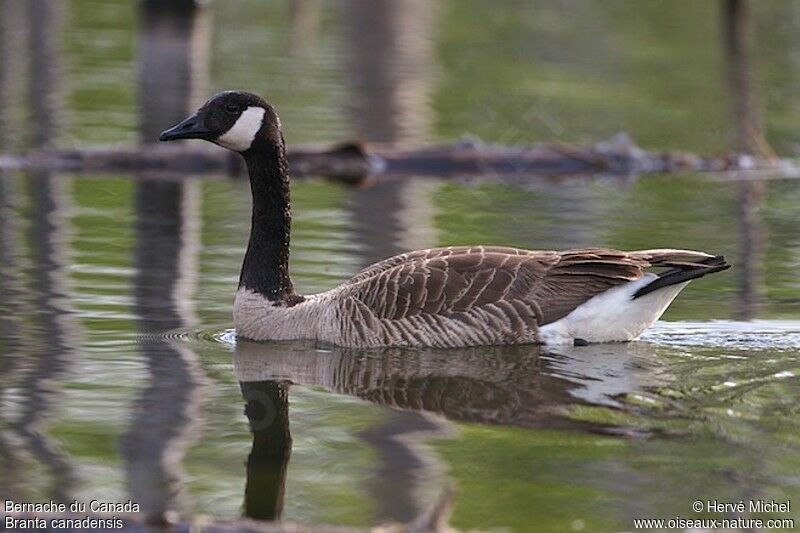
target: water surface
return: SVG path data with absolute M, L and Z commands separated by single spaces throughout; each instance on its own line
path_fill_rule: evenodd
M 242 516 L 361 526 L 416 518 L 452 487 L 457 491 L 453 523 L 456 527 L 604 531 L 630 529 L 634 518 L 692 516 L 692 500 L 796 499 L 800 483 L 798 405 L 800 382 L 799 184 L 777 180 L 754 195 L 752 187 L 693 175 L 510 185 L 483 181 L 387 180 L 362 189 L 318 179 L 293 183 L 292 271 L 299 292 L 328 290 L 374 260 L 408 249 L 482 242 L 540 249 L 601 245 L 625 249 L 679 246 L 723 252 L 737 268 L 692 284 L 642 340 L 630 344 L 546 349 L 531 346 L 458 350 L 345 350 L 300 343 L 238 343 L 231 331 L 231 305 L 249 224 L 249 192 L 244 179 L 6 172 L 0 176 L 0 496 L 21 500 L 137 500 L 150 515 L 169 509 L 230 519 Z M 2 5 L 2 142 L 4 152 L 49 144 L 64 147 L 146 141 L 214 90 L 234 86 L 268 94 L 282 115 L 289 142 L 456 140 L 467 132 L 501 144 L 542 140 L 597 141 L 624 129 L 647 148 L 719 152 L 728 147 L 728 121 L 713 3 L 675 2 L 658 8 L 635 2 L 510 2 L 503 11 L 478 2 L 410 2 L 411 9 L 375 2 L 242 2 L 236 11 L 217 1 L 188 27 L 173 27 L 167 35 L 194 35 L 192 76 L 148 77 L 164 70 L 163 57 L 147 52 L 153 29 L 129 2 L 45 2 L 57 30 L 26 67 L 18 59 L 37 26 L 25 10 Z M 800 20 L 793 2 L 754 5 L 761 36 L 754 49 L 771 142 L 790 156 L 800 135 L 792 37 Z

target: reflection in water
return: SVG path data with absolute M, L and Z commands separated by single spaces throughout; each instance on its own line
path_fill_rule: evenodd
M 68 502 L 74 489 L 75 477 L 67 456 L 59 450 L 59 446 L 42 432 L 42 424 L 51 417 L 62 395 L 62 391 L 51 384 L 59 382 L 74 360 L 77 332 L 65 300 L 67 294 L 65 265 L 69 263 L 63 244 L 68 242 L 64 235 L 68 228 L 66 211 L 70 196 L 63 190 L 64 180 L 56 176 L 38 173 L 28 177 L 29 194 L 33 201 L 36 216 L 28 235 L 31 258 L 30 278 L 31 286 L 36 288 L 33 300 L 36 324 L 30 344 L 25 345 L 29 369 L 19 386 L 26 397 L 17 424 L 18 432 L 34 456 L 51 470 L 53 477 L 52 493 L 56 501 Z
M 245 411 L 253 437 L 253 444 L 247 460 L 247 475 L 245 491 L 244 516 L 251 518 L 265 520 L 279 520 L 283 509 L 287 466 L 291 452 L 292 441 L 289 425 L 288 381 L 266 381 L 240 382 L 241 390 L 246 403 Z
M 347 67 L 351 98 L 350 107 L 352 122 L 357 138 L 373 142 L 403 142 L 420 143 L 430 136 L 432 114 L 430 105 L 434 57 L 432 40 L 437 8 L 434 3 L 423 1 L 396 2 L 389 0 L 347 0 L 343 6 L 348 22 L 346 28 L 349 51 Z M 435 213 L 432 197 L 439 182 L 418 178 L 388 181 L 356 191 L 349 204 L 356 232 L 359 236 L 363 266 L 411 249 L 432 247 L 437 244 L 433 221 Z
M 139 57 L 140 139 L 145 142 L 155 142 L 160 132 L 168 125 L 183 119 L 190 110 L 198 106 L 207 97 L 206 92 L 208 84 L 210 33 L 210 12 L 195 0 L 143 0 L 140 5 L 141 21 L 139 28 Z
M 25 269 L 4 280 L 2 286 L 6 312 L 19 311 L 24 318 L 19 322 L 13 317 L 3 321 L 8 327 L 25 327 L 29 335 L 3 355 L 9 366 L 19 363 L 21 406 L 14 420 L 7 421 L 29 453 L 49 471 L 52 480 L 48 492 L 54 500 L 66 502 L 73 496 L 76 480 L 69 456 L 62 451 L 58 443 L 43 431 L 44 422 L 53 417 L 63 395 L 61 387 L 52 385 L 60 382 L 73 361 L 78 333 L 66 299 L 68 293 L 66 265 L 70 263 L 67 248 L 71 197 L 67 190 L 70 182 L 63 177 L 45 172 L 35 172 L 25 177 L 25 193 L 30 202 L 31 220 L 25 235 L 26 250 L 17 245 L 15 230 L 20 228 L 11 209 L 3 208 L 3 264 L 12 267 L 27 254 Z M 14 135 L 38 148 L 52 145 L 58 133 L 62 96 L 58 82 L 62 52 L 59 47 L 62 3 L 55 0 L 37 0 L 25 3 L 2 2 L 2 62 L 9 62 L 3 73 L 17 82 L 3 80 L 0 96 L 11 121 L 1 127 L 10 137 L 2 140 L 3 147 L 22 144 Z M 14 58 L 22 41 L 29 54 L 28 70 L 23 72 L 21 65 Z M 2 204 L 14 202 L 8 178 L 3 176 L 0 194 Z M 29 111 L 25 128 L 14 130 L 14 110 Z M 0 450 L 4 462 L 14 463 L 9 446 L 1 445 Z M 13 355 L 16 350 L 25 353 L 25 361 L 15 361 Z M 4 340 L 16 339 L 19 335 L 11 333 Z M 12 477 L 6 490 L 14 490 Z
M 30 131 L 33 147 L 49 147 L 55 144 L 56 136 L 60 129 L 59 123 L 62 109 L 60 84 L 62 83 L 59 63 L 65 57 L 60 45 L 61 38 L 60 28 L 62 23 L 64 3 L 58 0 L 31 0 L 26 2 L 28 7 L 28 18 L 30 22 L 29 51 L 31 59 L 30 86 L 28 96 L 32 113 L 30 120 L 34 126 Z
M 345 19 L 349 21 L 346 29 L 349 49 L 347 70 L 352 87 L 351 120 L 360 139 L 375 142 L 421 142 L 428 138 L 432 114 L 430 107 L 431 76 L 434 54 L 432 37 L 435 26 L 436 3 L 425 0 L 408 0 L 401 2 L 390 0 L 347 0 L 344 6 Z
M 376 451 L 377 467 L 367 486 L 376 507 L 374 522 L 396 521 L 401 522 L 413 522 L 442 492 L 446 467 L 426 446 L 426 440 L 451 433 L 449 426 L 436 417 L 430 417 L 415 411 L 394 411 L 382 423 L 373 425 L 358 435 Z
M 541 474 L 549 469 L 581 491 L 592 484 L 604 487 L 595 499 L 635 505 L 629 516 L 665 514 L 680 508 L 688 481 L 694 475 L 697 494 L 745 487 L 735 498 L 797 490 L 797 480 L 786 474 L 791 455 L 764 450 L 795 450 L 797 432 L 790 399 L 797 397 L 796 324 L 674 323 L 648 334 L 661 351 L 646 343 L 541 351 L 533 347 L 445 352 L 400 350 L 361 353 L 336 349 L 324 353 L 303 345 L 238 344 L 235 365 L 254 441 L 247 462 L 244 514 L 261 519 L 280 518 L 292 445 L 288 416 L 290 383 L 320 387 L 393 408 L 370 421 L 328 421 L 350 437 L 355 431 L 370 447 L 373 473 L 365 484 L 358 468 L 337 472 L 354 494 L 369 493 L 375 515 L 358 521 L 409 520 L 441 492 L 442 463 L 425 444 L 429 436 L 453 428 L 447 419 L 495 426 L 479 430 L 503 442 L 553 439 L 555 451 L 522 468 L 514 454 L 465 436 L 445 457 L 453 475 L 472 448 L 486 452 L 486 464 L 468 464 L 475 477 L 493 478 L 504 462 L 518 485 L 500 490 L 496 501 L 526 501 L 537 488 L 557 493 L 560 486 Z M 225 367 L 214 387 L 216 406 L 206 411 L 206 378 L 191 343 L 169 341 L 165 329 L 195 327 L 195 295 L 201 214 L 213 219 L 203 236 L 217 244 L 201 285 L 227 284 L 240 263 L 239 251 L 227 252 L 239 235 L 232 212 L 244 204 L 236 187 L 209 187 L 214 203 L 202 211 L 199 182 L 169 183 L 136 175 L 134 186 L 41 173 L 0 175 L 0 446 L 0 499 L 25 495 L 65 500 L 106 491 L 135 499 L 154 520 L 171 509 L 236 514 L 242 450 L 230 445 L 230 412 L 215 407 L 239 403 Z M 229 9 L 230 2 L 199 9 L 194 0 L 142 0 L 136 29 L 118 24 L 125 2 L 104 6 L 110 17 L 64 16 L 63 11 L 83 5 L 52 0 L 0 0 L 0 141 L 3 153 L 57 144 L 65 116 L 89 125 L 112 104 L 124 107 L 128 78 L 115 75 L 137 68 L 141 142 L 148 142 L 207 97 L 211 10 Z M 456 94 L 432 93 L 437 62 L 446 65 L 447 86 L 510 88 L 494 108 L 524 112 L 509 94 L 519 88 L 523 95 L 580 90 L 586 80 L 568 57 L 559 62 L 557 77 L 527 78 L 513 67 L 539 62 L 520 48 L 517 60 L 502 43 L 486 41 L 487 59 L 499 68 L 473 74 L 450 62 L 470 21 L 463 10 L 442 22 L 433 3 L 348 0 L 341 15 L 330 16 L 320 0 L 292 0 L 291 53 L 310 62 L 324 48 L 325 61 L 339 62 L 343 36 L 348 75 L 310 78 L 313 91 L 351 94 L 348 131 L 370 140 L 415 142 L 435 136 L 439 121 L 472 111 Z M 341 253 L 355 248 L 365 264 L 406 249 L 445 244 L 437 232 L 468 242 L 483 232 L 524 245 L 560 248 L 609 241 L 625 246 L 672 238 L 676 227 L 701 228 L 688 237 L 707 243 L 707 205 L 686 211 L 651 182 L 638 182 L 628 198 L 645 217 L 634 229 L 606 214 L 618 204 L 599 193 L 603 184 L 570 188 L 562 184 L 538 184 L 528 196 L 498 185 L 470 204 L 448 203 L 439 183 L 415 179 L 352 192 L 348 200 L 352 226 Z M 571 444 L 585 435 L 507 431 L 501 426 L 633 431 L 565 418 L 564 411 L 577 404 L 620 407 L 619 396 L 666 385 L 676 394 L 655 394 L 673 404 L 667 409 L 690 421 L 689 440 L 648 438 L 615 458 Z M 775 215 L 790 220 L 791 210 L 761 218 L 762 186 L 743 185 L 740 200 L 742 316 L 752 316 L 761 300 L 767 221 L 775 238 L 769 256 L 781 268 L 791 269 L 790 232 L 773 223 Z M 90 373 L 101 357 L 120 370 L 131 362 L 114 360 L 119 347 L 129 348 L 132 327 L 106 306 L 128 309 L 131 292 L 126 274 L 131 254 L 135 257 L 133 287 L 137 355 L 149 374 L 124 422 L 121 468 L 113 451 L 120 420 L 113 415 L 128 406 L 129 374 L 97 380 L 69 378 Z M 611 115 L 634 113 L 638 123 L 685 129 L 682 112 L 652 120 L 651 110 L 615 100 L 613 83 L 588 100 L 583 93 L 556 101 L 566 128 L 574 113 L 604 129 Z M 225 84 L 234 61 L 246 62 L 246 73 L 266 69 L 279 94 L 298 62 L 268 53 L 233 56 L 225 43 L 218 51 L 219 83 Z M 133 190 L 136 216 L 133 251 L 124 231 L 91 241 L 69 234 L 127 213 L 127 190 Z M 510 44 L 529 42 L 529 20 L 487 19 L 487 36 L 511 34 Z M 301 503 L 335 515 L 344 505 L 318 496 L 307 479 L 292 479 Z M 627 43 L 614 61 L 632 95 L 643 94 L 638 84 L 653 76 L 625 74 L 646 64 L 628 59 Z M 698 287 L 685 296 L 703 306 L 696 316 L 715 316 L 714 305 L 728 294 Z M 641 28 L 611 14 L 595 32 L 641 43 L 626 27 Z M 697 77 L 699 63 L 687 62 L 687 69 L 666 80 L 663 96 L 679 96 L 684 79 Z M 180 469 L 205 417 L 210 425 L 189 477 Z M 462 473 L 464 501 L 495 495 Z M 92 46 L 63 52 L 62 22 Z M 218 33 L 235 40 L 236 24 L 261 24 L 230 15 Z M 794 291 L 773 300 L 780 313 L 795 313 Z M 473 210 L 489 216 L 473 227 L 450 220 Z M 648 52 L 672 49 L 685 36 L 647 42 Z M 96 189 L 106 187 L 120 196 L 98 210 Z M 551 33 L 536 31 L 546 52 L 563 49 Z M 123 138 L 131 125 L 123 112 L 108 131 Z M 108 417 L 89 421 L 87 404 L 110 407 Z M 642 410 L 642 424 L 658 432 L 660 414 Z M 77 306 L 92 329 L 85 340 L 72 313 Z M 577 493 L 565 491 L 551 508 L 569 508 Z M 69 246 L 76 247 L 92 268 L 75 261 L 72 275 Z M 211 321 L 228 320 L 225 299 L 220 299 Z M 349 400 L 327 395 L 313 400 L 340 407 Z M 227 354 L 215 344 L 206 353 L 227 363 Z M 131 31 L 138 31 L 135 64 L 130 59 Z M 552 519 L 550 510 L 526 513 L 524 518 Z M 673 142 L 668 134 L 649 134 L 652 143 Z M 479 109 L 465 127 L 488 121 Z M 305 189 L 315 201 L 332 189 Z M 761 45 L 772 54 L 786 37 Z M 501 503 L 485 502 L 488 513 L 503 512 Z M 727 198 L 724 185 L 706 191 Z M 577 27 L 565 24 L 564 36 L 571 39 Z M 691 112 L 714 108 L 701 100 Z M 644 497 L 632 501 L 631 487 Z M 217 491 L 204 483 L 214 476 Z M 300 126 L 292 136 L 309 135 Z M 62 65 L 69 56 L 72 75 Z M 72 276 L 84 285 L 68 286 Z M 127 474 L 127 487 L 115 478 Z
M 290 0 L 290 31 L 289 54 L 298 59 L 302 65 L 316 45 L 319 29 L 321 4 L 319 0 Z
M 13 383 L 21 391 L 20 407 L 13 418 L 4 414 L 5 422 L 24 445 L 16 449 L 23 449 L 50 472 L 51 482 L 48 492 L 55 501 L 68 502 L 73 495 L 77 481 L 68 455 L 61 451 L 59 444 L 48 436 L 43 427 L 56 413 L 63 393 L 59 384 L 73 362 L 78 334 L 65 299 L 67 294 L 65 266 L 68 262 L 64 234 L 69 231 L 68 216 L 69 195 L 65 194 L 63 178 L 38 173 L 26 177 L 27 195 L 32 204 L 34 216 L 26 235 L 27 257 L 22 256 L 22 247 L 16 248 L 15 235 L 4 231 L 3 244 L 9 244 L 3 255 L 4 264 L 12 266 L 22 257 L 26 260 L 25 275 L 6 277 L 0 285 L 5 311 L 12 314 L 15 308 L 21 315 L 4 317 L 2 321 L 4 328 L 21 328 L 27 336 L 21 337 L 18 329 L 4 337 L 3 376 L 19 375 L 20 379 Z M 23 486 L 28 483 L 24 473 L 33 467 L 14 455 L 11 447 L 2 445 L 0 451 L 3 462 L 9 463 L 8 480 L 4 480 L 5 490 L 14 492 L 14 470 Z M 5 202 L 14 197 L 7 190 L 0 190 Z M 12 230 L 20 225 L 11 220 L 4 230 Z M 3 209 L 7 216 L 13 217 L 12 211 Z M 8 184 L 7 178 L 0 178 L 4 185 Z M 14 355 L 24 354 L 24 359 Z
M 667 385 L 675 379 L 668 367 L 655 355 L 656 345 L 638 341 L 629 343 L 615 343 L 585 347 L 562 346 L 550 348 L 543 355 L 545 371 L 573 384 L 569 391 L 570 395 L 593 405 L 603 405 L 611 407 L 622 407 L 617 397 Z
M 164 521 L 166 512 L 186 505 L 181 500 L 185 484 L 181 463 L 188 447 L 197 435 L 202 416 L 205 375 L 194 352 L 186 344 L 173 342 L 163 335 L 165 331 L 193 326 L 194 316 L 190 304 L 195 283 L 200 234 L 199 219 L 201 208 L 196 184 L 159 181 L 156 176 L 151 179 L 139 178 L 135 186 L 136 227 L 134 295 L 139 329 L 144 335 L 140 342 L 140 349 L 149 370 L 149 381 L 136 403 L 136 410 L 129 429 L 122 439 L 122 447 L 126 460 L 130 494 L 151 522 Z M 191 104 L 193 51 L 198 49 L 192 31 L 203 26 L 195 22 L 201 11 L 192 0 L 157 2 L 147 0 L 142 3 L 140 86 L 142 90 L 140 105 L 140 133 L 143 140 L 155 139 L 165 124 L 182 117 Z
M 191 293 L 185 292 L 193 283 L 185 279 L 194 272 L 181 266 L 196 261 L 197 241 L 196 224 L 190 219 L 198 216 L 196 204 L 190 201 L 191 195 L 181 195 L 181 183 L 140 183 L 137 188 L 136 257 L 136 275 L 134 280 L 135 308 L 140 331 L 145 334 L 140 343 L 140 349 L 150 373 L 148 385 L 141 392 L 129 430 L 122 440 L 132 498 L 139 503 L 150 520 L 160 521 L 165 512 L 181 506 L 178 496 L 184 485 L 180 464 L 189 445 L 196 437 L 202 417 L 204 374 L 193 351 L 185 344 L 173 342 L 162 335 L 165 331 L 191 325 L 190 318 L 183 310 L 183 304 L 191 299 Z M 183 207 L 188 202 L 190 209 Z
M 623 392 L 634 392 L 654 385 L 667 383 L 671 378 L 653 359 L 655 346 L 645 343 L 635 343 L 559 349 L 558 353 L 548 352 L 537 346 L 492 347 L 457 350 L 424 350 L 392 349 L 361 351 L 336 348 L 329 352 L 301 343 L 265 344 L 239 340 L 236 346 L 234 369 L 239 382 L 281 380 L 306 386 L 320 387 L 394 408 L 441 414 L 452 420 L 521 427 L 586 428 L 585 424 L 566 419 L 558 411 L 559 406 L 572 405 L 582 400 L 615 406 L 614 396 Z
M 370 491 L 379 507 L 376 518 L 409 522 L 419 515 L 442 489 L 442 466 L 424 445 L 426 439 L 447 429 L 438 416 L 455 421 L 532 428 L 584 429 L 589 431 L 636 434 L 635 430 L 573 420 L 564 416 L 567 407 L 584 403 L 619 406 L 615 396 L 669 383 L 673 377 L 654 359 L 654 345 L 639 343 L 577 348 L 566 347 L 558 353 L 546 352 L 536 346 L 495 347 L 445 351 L 393 349 L 362 351 L 339 348 L 319 350 L 311 342 L 261 343 L 237 340 L 233 368 L 240 383 L 253 436 L 253 447 L 247 463 L 248 476 L 244 514 L 256 518 L 279 518 L 291 444 L 288 419 L 288 383 L 309 387 L 322 387 L 336 393 L 353 396 L 398 410 L 391 427 L 383 423 L 369 429 L 361 436 L 377 449 L 380 466 Z
M 430 99 L 433 57 L 432 39 L 436 7 L 434 3 L 423 1 L 394 2 L 390 0 L 346 0 L 344 11 L 349 22 L 346 27 L 349 50 L 347 67 L 351 89 L 350 110 L 356 137 L 374 142 L 404 142 L 419 143 L 430 136 L 431 122 Z M 382 182 L 379 186 L 363 188 L 353 193 L 349 207 L 361 250 L 360 257 L 363 266 L 411 249 L 432 247 L 437 244 L 433 221 L 436 212 L 432 195 L 439 183 L 417 178 Z M 414 519 L 427 495 L 418 491 L 419 481 L 426 471 L 429 478 L 437 478 L 442 469 L 409 443 L 423 435 L 442 431 L 441 423 L 410 412 L 394 412 L 359 436 L 375 450 L 378 466 L 370 492 L 377 495 L 375 521 L 395 520 L 405 522 Z
M 407 250 L 432 247 L 437 244 L 433 222 L 436 211 L 432 198 L 438 183 L 420 178 L 383 182 L 379 185 L 355 191 L 349 205 L 361 250 L 360 257 L 363 267 Z M 406 523 L 415 517 L 421 504 L 428 495 L 420 494 L 417 488 L 419 478 L 426 472 L 429 478 L 436 478 L 442 469 L 432 462 L 424 460 L 418 449 L 409 448 L 408 442 L 417 439 L 423 434 L 441 432 L 441 423 L 421 416 L 417 413 L 391 412 L 383 421 L 360 435 L 376 452 L 378 464 L 375 480 L 369 491 L 377 495 L 375 521 L 395 520 Z
M 14 382 L 11 378 L 21 365 L 23 357 L 23 346 L 18 334 L 22 327 L 22 312 L 24 293 L 20 272 L 19 257 L 19 223 L 12 209 L 18 206 L 19 199 L 13 188 L 14 183 L 9 176 L 0 174 L 0 295 L 3 311 L 0 315 L 0 345 L 2 349 L 0 360 L 0 375 L 5 376 L 0 382 L 0 443 L 0 469 L 4 474 L 4 482 L 0 490 L 0 498 L 11 498 L 23 481 L 23 461 L 17 448 L 9 441 L 6 429 L 11 417 L 7 411 L 6 397 Z
M 767 185 L 766 181 L 759 182 L 744 182 L 739 185 L 738 220 L 740 244 L 741 262 L 737 267 L 740 280 L 739 289 L 739 301 L 734 318 L 748 320 L 756 317 L 763 306 L 764 278 L 764 266 L 765 254 L 768 247 L 768 234 L 760 212 Z
M 353 222 L 353 231 L 357 234 L 360 247 L 359 257 L 363 267 L 391 256 L 411 250 L 435 247 L 440 243 L 434 222 L 437 212 L 433 195 L 442 182 L 420 178 L 404 178 L 382 182 L 374 186 L 354 191 L 348 205 Z
M 750 11 L 746 0 L 726 0 L 721 4 L 723 15 L 723 43 L 725 52 L 728 87 L 731 95 L 731 116 L 735 129 L 734 150 L 774 160 L 778 158 L 764 136 L 761 117 L 753 92 L 749 49 L 750 35 L 752 31 Z M 764 258 L 768 243 L 768 236 L 759 212 L 767 186 L 767 181 L 742 182 L 739 188 L 739 211 L 738 215 L 741 253 L 739 300 L 736 319 L 752 319 L 758 314 L 762 303 Z
M 0 125 L 0 148 L 9 151 L 13 151 L 22 147 L 20 135 L 25 117 L 24 106 L 19 105 L 25 98 L 27 77 L 26 73 L 27 63 L 24 51 L 28 46 L 26 39 L 27 16 L 25 3 L 5 0 L 0 0 Z
M 752 87 L 752 72 L 749 49 L 752 30 L 752 23 L 748 0 L 724 0 L 721 4 L 723 19 L 723 32 L 722 36 L 729 90 L 731 94 L 731 115 L 735 128 L 735 150 L 769 159 L 778 159 L 765 137 L 760 113 Z

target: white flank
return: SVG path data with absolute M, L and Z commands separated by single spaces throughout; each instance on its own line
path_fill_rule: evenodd
M 592 298 L 581 305 L 564 318 L 539 328 L 540 339 L 546 344 L 560 344 L 573 343 L 574 339 L 582 339 L 592 343 L 629 341 L 636 338 L 658 319 L 678 294 L 689 282 L 668 286 L 636 299 L 631 299 L 634 293 L 657 278 L 655 274 L 647 273 L 640 279 L 618 286 Z
M 216 142 L 222 146 L 235 151 L 242 152 L 250 148 L 255 137 L 262 125 L 262 121 L 265 113 L 265 109 L 257 106 L 251 106 L 244 110 L 232 127 L 224 134 L 217 138 Z

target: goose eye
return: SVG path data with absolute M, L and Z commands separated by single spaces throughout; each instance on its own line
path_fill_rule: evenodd
M 239 112 L 239 108 L 238 105 L 234 104 L 227 104 L 225 107 L 226 111 L 230 113 L 235 114 Z

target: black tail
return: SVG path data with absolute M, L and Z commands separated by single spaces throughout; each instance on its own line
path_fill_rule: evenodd
M 640 289 L 633 295 L 633 299 L 640 297 L 665 287 L 681 283 L 705 276 L 709 274 L 725 270 L 732 266 L 725 261 L 724 256 L 717 256 L 694 263 L 689 263 L 669 269 L 659 274 L 658 278 L 649 284 Z

